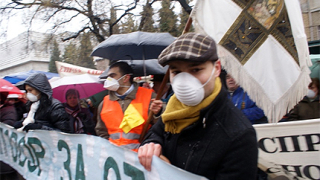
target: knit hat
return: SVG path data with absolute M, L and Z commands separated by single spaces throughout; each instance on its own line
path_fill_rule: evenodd
M 216 43 L 211 37 L 196 33 L 188 33 L 183 35 L 178 38 L 171 44 L 162 51 L 158 58 L 159 59 L 159 63 L 163 66 L 167 65 L 169 61 L 179 60 L 192 61 L 196 62 L 203 61 L 201 62 L 210 61 L 214 61 L 218 60 L 218 57 L 216 47 Z

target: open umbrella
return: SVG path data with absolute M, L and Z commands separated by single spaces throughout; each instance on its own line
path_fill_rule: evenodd
M 41 71 L 33 70 L 32 70 L 25 72 L 21 72 L 7 75 L 2 78 L 12 83 L 13 84 L 15 84 L 19 82 L 23 83 L 23 81 L 29 77 L 31 75 L 37 73 L 43 73 L 48 77 L 46 78 L 51 79 L 53 77 L 59 77 L 59 74 L 58 73 L 54 73 Z
M 80 99 L 87 98 L 91 96 L 104 90 L 103 85 L 104 84 L 99 83 L 99 77 L 95 75 L 85 74 L 80 74 L 82 75 L 66 76 L 59 79 L 55 78 L 49 81 L 51 85 L 53 92 L 53 97 L 61 101 L 62 102 L 66 102 L 65 95 L 68 89 L 76 89 L 79 91 Z
M 138 32 L 134 32 L 126 34 L 118 34 L 112 35 L 104 41 L 95 47 L 91 55 L 91 56 L 95 56 L 102 57 L 108 59 L 112 62 L 112 61 L 123 60 L 139 60 L 152 59 L 156 59 L 163 49 L 165 48 L 175 40 L 173 36 L 168 33 L 155 33 L 136 31 Z
M 157 59 L 151 59 L 147 60 L 121 60 L 118 62 L 126 62 L 132 67 L 133 71 L 133 76 L 135 77 L 151 75 L 164 75 L 166 72 L 168 68 L 167 66 L 164 67 L 159 64 Z M 107 77 L 108 69 L 107 69 L 98 77 L 101 79 L 106 79 Z
M 8 92 L 10 94 L 23 94 L 18 88 L 8 81 L 4 79 L 0 79 L 0 92 Z
M 311 71 L 310 76 L 312 78 L 316 78 L 320 79 L 320 54 L 318 55 L 310 55 L 310 58 L 312 62 L 312 66 L 310 67 L 309 67 Z

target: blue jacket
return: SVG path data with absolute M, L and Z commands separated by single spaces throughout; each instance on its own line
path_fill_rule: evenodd
M 263 110 L 256 106 L 256 103 L 250 99 L 248 95 L 244 92 L 243 88 L 239 87 L 232 93 L 228 93 L 228 98 L 232 100 L 233 104 L 244 113 L 245 116 L 249 119 L 252 124 L 255 124 L 257 120 L 258 120 L 265 117 Z

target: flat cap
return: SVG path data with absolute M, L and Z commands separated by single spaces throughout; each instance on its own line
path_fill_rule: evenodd
M 197 62 L 214 61 L 218 59 L 217 51 L 215 42 L 211 37 L 196 33 L 189 33 L 182 35 L 178 38 L 171 44 L 162 51 L 158 58 L 159 62 L 162 66 L 164 66 L 168 64 L 168 62 L 176 60 L 181 60 Z

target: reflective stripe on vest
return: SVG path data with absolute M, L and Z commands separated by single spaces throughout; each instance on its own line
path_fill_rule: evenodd
M 119 146 L 127 149 L 130 149 L 136 151 L 137 151 L 138 147 L 139 149 L 140 143 L 131 143 L 133 144 L 121 145 Z
M 139 145 L 139 138 L 143 128 L 146 122 L 132 129 L 128 133 L 124 133 L 122 129 L 119 128 L 120 125 L 124 116 L 122 109 L 118 101 L 110 101 L 109 96 L 104 97 L 104 101 L 102 109 L 100 115 L 102 120 L 106 126 L 108 130 L 109 137 L 109 141 L 119 146 L 124 147 L 130 149 L 136 149 Z M 146 121 L 148 117 L 149 106 L 153 90 L 139 87 L 135 99 L 130 102 L 138 111 L 144 119 Z
M 128 134 L 121 132 L 123 133 L 114 133 L 110 135 L 110 138 L 114 140 L 120 139 L 121 137 L 126 139 L 130 139 L 135 140 L 133 139 L 138 139 L 140 138 L 140 134 L 130 133 L 126 133 Z

